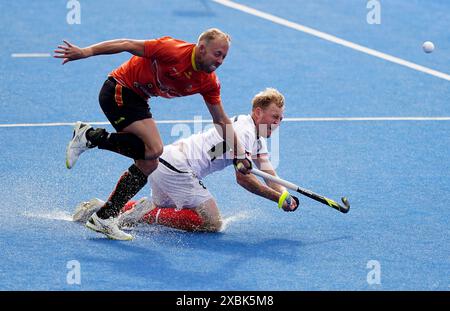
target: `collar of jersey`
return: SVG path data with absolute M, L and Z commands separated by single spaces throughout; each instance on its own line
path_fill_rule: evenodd
M 198 71 L 195 61 L 195 45 L 192 51 L 191 58 L 191 62 L 192 66 L 195 71 Z

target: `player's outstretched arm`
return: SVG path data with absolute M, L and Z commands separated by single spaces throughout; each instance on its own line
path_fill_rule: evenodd
M 279 208 L 281 208 L 286 211 L 295 211 L 298 206 L 298 199 L 290 194 L 286 189 L 286 188 L 269 180 L 264 180 L 266 184 L 262 183 L 255 175 L 251 174 L 243 176 L 240 174 L 236 174 L 236 179 L 239 185 L 240 185 L 247 190 L 253 193 L 278 203 Z M 255 166 L 269 174 L 276 176 L 276 172 L 271 163 L 267 154 L 261 154 L 253 159 L 255 164 Z
M 296 200 L 285 190 L 281 192 L 275 190 L 260 182 L 256 176 L 252 174 L 244 175 L 236 172 L 236 179 L 238 184 L 248 191 L 264 198 L 268 199 L 277 203 L 279 207 L 286 211 L 295 211 L 298 205 Z
M 261 183 L 255 175 L 251 174 L 246 175 L 240 174 L 236 171 L 236 180 L 238 184 L 248 191 L 252 193 L 275 202 L 278 202 L 279 196 L 280 198 L 280 193 Z
M 53 56 L 56 58 L 62 58 L 63 60 L 62 65 L 70 61 L 86 58 L 92 56 L 110 54 L 114 54 L 124 52 L 128 52 L 134 55 L 140 56 L 144 56 L 144 40 L 118 39 L 115 40 L 105 41 L 83 48 L 81 48 L 63 39 L 64 45 L 59 45 L 57 50 L 54 51 L 55 55 Z
M 278 176 L 271 162 L 270 161 L 268 154 L 260 154 L 254 161 L 256 167 L 262 171 L 274 176 Z M 280 193 L 281 193 L 287 189 L 285 187 L 272 181 L 264 179 L 264 180 L 268 187 L 269 187 Z

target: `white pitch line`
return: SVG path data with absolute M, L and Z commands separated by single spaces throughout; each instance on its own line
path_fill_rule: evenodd
M 374 122 L 383 121 L 389 121 L 387 122 L 396 121 L 450 121 L 450 117 L 315 117 L 310 118 L 284 118 L 282 122 L 345 122 L 376 121 Z M 6 124 L 0 124 L 0 128 L 27 127 L 47 127 L 70 126 L 74 126 L 75 122 L 57 122 L 53 123 L 28 123 Z M 212 120 L 204 119 L 206 120 L 195 119 L 191 120 L 165 120 L 155 121 L 159 124 L 183 124 L 206 123 L 212 123 Z M 87 122 L 92 125 L 109 125 L 109 122 Z
M 13 58 L 38 58 L 51 57 L 51 54 L 47 53 L 12 53 L 11 56 Z
M 8 127 L 48 127 L 67 126 L 74 126 L 75 122 L 72 123 L 68 122 L 57 122 L 53 123 L 27 123 L 7 124 L 0 124 L 0 128 L 3 127 L 7 128 Z M 104 125 L 111 124 L 108 122 L 89 122 L 89 124 L 94 125 Z
M 416 64 L 391 55 L 380 52 L 354 43 L 337 37 L 317 30 L 309 27 L 304 26 L 276 16 L 271 14 L 266 13 L 244 5 L 227 0 L 213 0 L 214 2 L 267 20 L 311 35 L 352 49 L 390 62 L 410 68 L 414 70 L 428 74 L 445 80 L 450 81 L 450 75 L 445 73 Z
M 283 119 L 283 122 L 323 122 L 346 121 L 353 122 L 356 121 L 450 121 L 450 117 L 331 117 L 327 118 L 327 117 L 322 118 L 318 117 L 319 118 L 287 118 Z

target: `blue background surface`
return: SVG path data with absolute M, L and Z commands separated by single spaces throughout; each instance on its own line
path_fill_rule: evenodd
M 125 1 L 111 0 L 81 1 L 81 25 L 68 25 L 66 1 L 1 1 L 0 100 L 0 188 L 0 290 L 450 290 L 449 196 L 450 190 L 450 121 L 380 121 L 284 122 L 280 129 L 281 154 L 277 171 L 280 176 L 330 198 L 349 197 L 353 209 L 345 215 L 305 197 L 300 197 L 301 206 L 296 213 L 282 213 L 274 203 L 248 193 L 236 184 L 232 167 L 206 178 L 204 182 L 216 198 L 227 225 L 220 234 L 193 234 L 145 224 L 132 230 L 136 237 L 131 243 L 108 240 L 70 221 L 70 215 L 77 203 L 92 197 L 106 198 L 120 175 L 131 164 L 127 158 L 95 149 L 84 154 L 73 170 L 67 170 L 64 163 L 65 149 L 72 132 L 71 126 L 6 127 L 5 124 L 89 121 L 106 122 L 97 102 L 98 92 L 108 73 L 128 58 L 128 54 L 101 56 L 61 65 L 61 61 L 53 58 L 12 58 L 11 53 L 51 53 L 64 38 L 81 47 L 112 38 L 153 38 L 167 35 L 193 42 L 208 27 L 218 27 L 232 35 L 233 41 L 228 57 L 218 72 L 221 81 L 224 106 L 229 115 L 248 113 L 252 96 L 269 85 L 278 88 L 286 97 L 286 118 L 341 117 L 449 117 L 449 81 L 406 68 L 209 1 Z M 383 2 L 381 25 L 368 25 L 366 2 L 354 0 L 239 1 L 245 5 L 445 73 L 450 73 L 449 2 L 441 0 L 404 0 Z M 157 98 L 150 101 L 155 120 L 185 120 L 200 116 L 211 119 L 199 95 L 171 100 Z M 69 260 L 79 260 L 81 267 L 81 285 L 69 285 L 66 280 Z M 381 284 L 371 286 L 367 281 L 369 260 L 378 260 L 381 268 Z M 176 139 L 171 133 L 175 124 L 159 124 L 166 145 Z M 425 39 L 433 41 L 437 48 L 432 54 L 424 54 L 420 46 Z M 148 186 L 138 196 L 149 195 Z

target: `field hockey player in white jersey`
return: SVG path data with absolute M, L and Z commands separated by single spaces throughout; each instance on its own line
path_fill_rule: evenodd
M 137 201 L 129 201 L 124 207 L 119 217 L 119 226 L 130 225 L 142 222 L 162 225 L 187 231 L 219 232 L 222 226 L 222 218 L 215 199 L 205 186 L 202 180 L 207 176 L 223 169 L 233 164 L 233 155 L 216 128 L 212 128 L 202 133 L 195 134 L 166 146 L 159 160 L 159 166 L 149 177 L 152 191 L 151 199 L 143 198 Z M 270 137 L 273 131 L 277 129 L 283 119 L 284 107 L 284 96 L 274 88 L 268 88 L 255 95 L 252 101 L 252 110 L 250 115 L 241 115 L 231 118 L 235 132 L 245 149 L 247 154 L 258 168 L 276 177 L 276 172 L 270 161 L 266 139 Z M 250 192 L 275 202 L 279 208 L 289 212 L 298 209 L 298 199 L 287 192 L 285 187 L 267 180 L 264 184 L 253 174 L 243 175 L 236 172 L 236 180 L 238 184 Z M 93 199 L 77 206 L 74 216 L 74 221 L 83 221 L 102 206 L 104 202 L 99 199 Z

